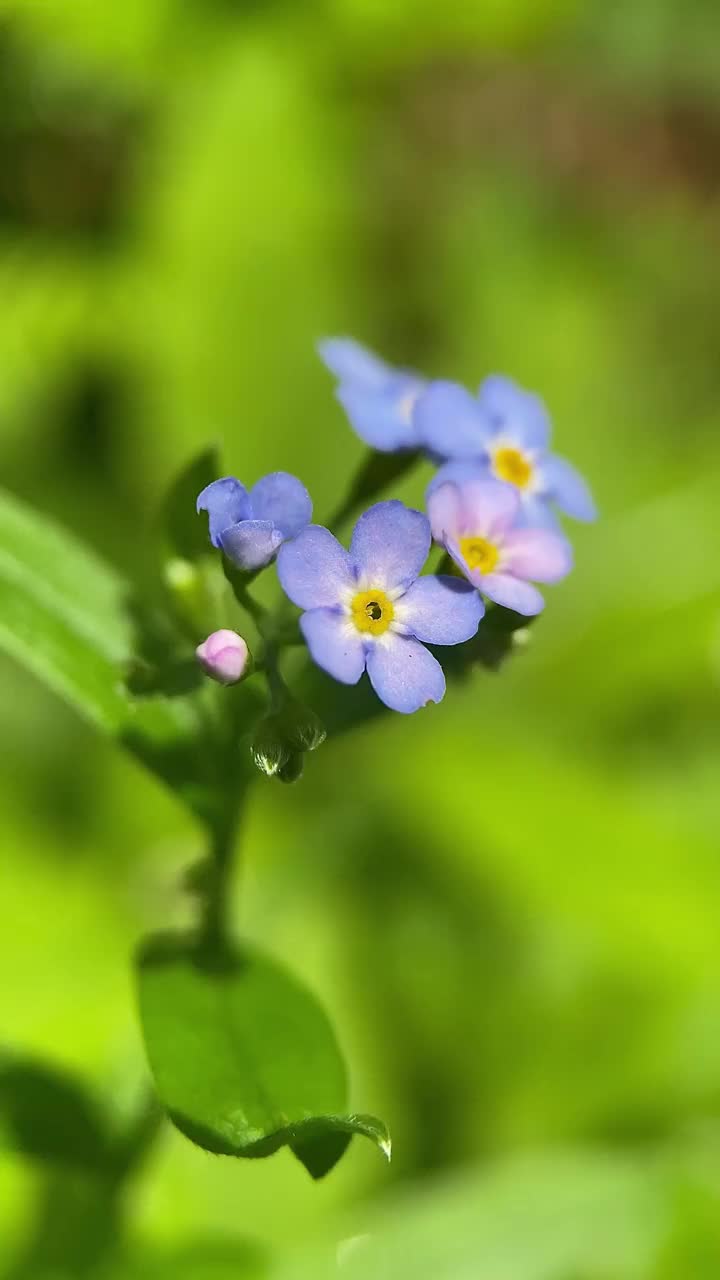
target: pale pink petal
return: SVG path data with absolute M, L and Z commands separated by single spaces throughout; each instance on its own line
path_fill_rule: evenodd
M 489 479 L 485 480 L 473 479 L 461 484 L 461 510 L 462 532 L 492 538 L 510 528 L 516 520 L 521 504 L 521 499 L 515 487 L 501 481 Z
M 518 528 L 508 531 L 503 539 L 502 569 L 519 578 L 548 583 L 559 581 L 571 570 L 573 561 L 571 546 L 567 540 L 558 533 L 545 529 Z
M 436 541 L 443 542 L 444 536 L 455 537 L 459 534 L 461 523 L 461 490 L 455 483 L 446 483 L 429 492 L 427 499 L 427 508 L 433 536 Z

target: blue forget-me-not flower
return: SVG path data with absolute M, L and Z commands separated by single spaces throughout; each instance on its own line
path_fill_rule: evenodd
M 420 442 L 437 457 L 451 461 L 437 473 L 430 487 L 431 491 L 444 482 L 468 476 L 467 464 L 514 487 L 522 502 L 521 520 L 530 527 L 557 525 L 550 503 L 574 518 L 587 521 L 595 519 L 596 511 L 588 486 L 574 467 L 564 459 L 548 452 L 550 436 L 550 420 L 541 399 L 506 377 L 494 375 L 484 379 L 477 398 L 457 383 L 441 380 L 430 383 L 415 407 L 414 420 Z
M 424 644 L 454 645 L 473 637 L 485 609 L 476 591 L 459 579 L 437 576 L 418 577 L 430 551 L 431 531 L 428 518 L 395 499 L 375 504 L 357 521 L 348 553 L 326 527 L 311 525 L 280 549 L 277 565 L 280 582 L 288 597 L 303 610 L 300 625 L 314 661 L 342 684 L 357 684 L 365 670 L 377 695 L 390 708 L 407 714 L 442 699 L 446 688 L 443 669 Z
M 433 489 L 428 498 L 428 511 L 434 538 L 443 545 L 468 581 L 494 602 L 523 615 L 535 615 L 545 607 L 543 597 L 532 582 L 556 582 L 565 576 L 572 568 L 572 552 L 568 541 L 558 532 L 544 528 L 518 527 L 521 500 L 516 489 L 497 480 L 482 478 L 467 478 L 461 481 L 444 483 Z
M 318 343 L 318 352 L 326 365 L 339 381 L 336 394 L 357 434 L 367 443 L 379 451 L 388 452 L 419 447 L 419 442 L 414 427 L 413 411 L 427 381 L 414 372 L 394 368 L 351 338 L 329 338 Z
M 215 547 L 220 548 L 237 567 L 245 571 L 254 571 L 269 563 L 283 542 L 297 535 L 310 521 L 312 514 L 312 501 L 306 489 L 297 478 L 288 473 L 280 471 L 263 476 L 249 492 L 235 477 L 224 477 L 209 484 L 198 496 L 196 510 L 208 512 L 210 540 Z

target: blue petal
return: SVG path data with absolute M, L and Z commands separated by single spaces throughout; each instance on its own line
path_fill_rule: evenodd
M 293 603 L 304 609 L 338 605 L 355 589 L 355 578 L 348 553 L 325 527 L 310 524 L 294 539 L 283 544 L 278 555 L 278 575 L 283 589 Z
M 560 527 L 560 522 L 556 514 L 550 505 L 549 497 L 538 494 L 527 494 L 520 491 L 522 499 L 518 517 L 516 523 L 518 527 L 535 528 L 542 528 L 557 531 Z
M 340 381 L 370 390 L 380 388 L 393 371 L 389 365 L 367 348 L 352 338 L 341 337 L 324 339 L 317 343 L 318 353 L 326 366 Z
M 475 458 L 482 457 L 491 434 L 486 418 L 477 400 L 462 386 L 448 381 L 435 381 L 430 384 L 418 400 L 414 414 L 414 422 L 421 444 L 442 458 Z
M 279 529 L 285 539 L 294 537 L 309 523 L 312 516 L 312 503 L 309 493 L 296 477 L 283 471 L 278 471 L 267 475 L 259 480 L 250 492 L 253 519 L 264 521 L 270 521 Z
M 484 612 L 484 606 L 477 592 L 467 583 L 456 578 L 444 576 L 426 576 L 415 581 L 408 590 L 395 604 L 395 621 L 405 628 L 419 640 L 431 644 L 456 644 L 465 642 L 475 634 Z
M 544 600 L 540 592 L 531 584 L 506 573 L 494 573 L 481 576 L 479 583 L 480 590 L 490 599 L 500 605 L 525 616 L 533 616 L 541 612 L 544 607 Z
M 524 448 L 539 450 L 547 448 L 550 436 L 550 421 L 544 404 L 538 396 L 525 390 L 510 379 L 501 375 L 490 375 L 481 385 L 479 392 L 479 401 L 493 434 L 506 437 Z
M 407 714 L 414 712 L 431 702 L 436 703 L 441 701 L 445 692 L 445 678 L 441 666 L 430 652 L 416 639 L 389 632 L 380 643 L 376 642 L 369 649 L 367 657 L 367 671 L 374 689 L 381 701 L 392 710 Z
M 245 571 L 254 571 L 268 564 L 275 554 L 282 541 L 282 533 L 269 521 L 245 520 L 224 530 L 221 540 L 222 549 L 230 560 L 239 568 Z
M 541 462 L 540 477 L 544 492 L 567 514 L 576 519 L 584 521 L 593 521 L 597 515 L 596 507 L 589 488 L 582 476 L 571 464 L 564 459 L 555 455 L 550 455 Z
M 213 482 L 204 488 L 198 497 L 196 507 L 198 512 L 207 511 L 209 516 L 209 533 L 212 544 L 219 549 L 221 545 L 221 533 L 232 525 L 249 517 L 251 513 L 249 496 L 244 486 L 235 477 L 224 477 Z
M 487 479 L 490 472 L 490 461 L 489 457 L 472 461 L 464 460 L 447 462 L 440 467 L 429 484 L 426 493 L 426 500 L 440 485 L 451 483 L 461 488 L 464 483 Z
M 430 523 L 423 514 L 407 507 L 397 499 L 376 504 L 360 517 L 353 532 L 350 550 L 350 556 L 359 582 L 371 587 L 390 591 L 409 586 L 419 574 L 427 559 L 431 542 Z
M 366 660 L 365 648 L 360 634 L 349 622 L 347 616 L 338 610 L 329 608 L 317 608 L 304 613 L 300 620 L 300 625 L 313 660 L 338 681 L 347 684 L 356 684 L 365 670 Z
M 340 386 L 336 393 L 356 434 L 368 444 L 379 451 L 390 452 L 416 446 L 417 438 L 412 423 L 412 410 L 416 396 L 415 383 L 410 380 L 395 380 L 383 391 L 370 391 L 351 385 Z

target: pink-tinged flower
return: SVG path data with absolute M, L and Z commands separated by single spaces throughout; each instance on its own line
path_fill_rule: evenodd
M 234 631 L 227 629 L 221 629 L 211 634 L 196 650 L 197 659 L 206 674 L 223 685 L 231 685 L 237 683 L 249 672 L 250 656 L 246 641 Z
M 524 615 L 535 615 L 545 607 L 543 597 L 532 582 L 550 583 L 562 579 L 572 567 L 572 553 L 568 541 L 557 532 L 543 528 L 530 528 L 517 525 L 522 500 L 514 488 L 500 481 L 458 478 L 456 482 L 441 484 L 428 495 L 428 512 L 434 538 L 444 546 L 465 577 L 484 595 L 498 604 Z

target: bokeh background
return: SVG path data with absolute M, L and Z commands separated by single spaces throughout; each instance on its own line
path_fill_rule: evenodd
M 589 476 L 602 513 L 596 526 L 572 528 L 577 571 L 555 590 L 523 653 L 412 721 L 389 717 L 321 748 L 297 788 L 257 785 L 246 825 L 237 910 L 243 928 L 304 977 L 331 1012 L 352 1068 L 353 1106 L 384 1116 L 395 1137 L 391 1166 L 359 1140 L 328 1181 L 314 1185 L 287 1152 L 261 1163 L 214 1159 L 168 1130 L 149 1157 L 128 1204 L 129 1229 L 140 1250 L 193 1252 L 202 1280 L 228 1240 L 248 1237 L 289 1253 L 315 1239 L 363 1233 L 376 1204 L 431 1207 L 522 1167 L 514 1239 L 557 1151 L 619 1169 L 662 1169 L 666 1189 L 642 1276 L 720 1277 L 720 862 L 718 854 L 720 535 L 720 17 L 715 0 L 317 0 L 122 0 L 2 0 L 0 15 L 0 466 L 3 485 L 67 524 L 128 573 L 144 576 L 156 508 L 171 477 L 205 443 L 220 440 L 228 469 L 249 480 L 278 467 L 298 473 L 326 512 L 362 454 L 313 349 L 319 335 L 350 332 L 395 361 L 470 383 L 499 370 L 542 392 L 554 416 L 556 445 Z M 0 890 L 1 1042 L 76 1071 L 103 1097 L 129 1110 L 143 1071 L 128 960 L 139 934 L 182 913 L 178 874 L 198 852 L 199 832 L 162 788 L 24 673 L 1 661 Z M 82 1274 L 87 1189 L 7 1151 L 0 1153 L 0 1262 L 13 1277 L 41 1275 L 33 1254 L 42 1222 L 56 1273 Z M 582 1267 L 541 1272 L 552 1280 L 626 1275 L 604 1250 L 619 1228 L 610 1213 Z M 531 1274 L 503 1260 L 501 1239 L 493 1263 L 446 1274 L 487 1280 Z M 426 471 L 404 480 L 398 496 L 420 503 Z

